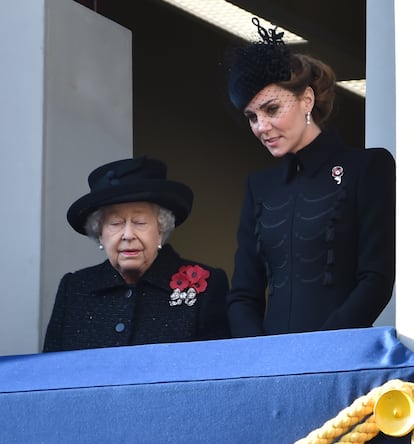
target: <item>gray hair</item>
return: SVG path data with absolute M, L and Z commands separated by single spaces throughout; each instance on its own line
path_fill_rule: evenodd
M 156 204 L 153 204 L 157 212 L 157 219 L 160 232 L 162 235 L 162 239 L 161 243 L 164 244 L 168 238 L 175 227 L 175 217 L 173 213 L 169 210 Z M 98 242 L 101 234 L 102 224 L 104 214 L 105 210 L 105 207 L 101 207 L 90 214 L 87 219 L 85 225 L 85 230 L 88 237 Z

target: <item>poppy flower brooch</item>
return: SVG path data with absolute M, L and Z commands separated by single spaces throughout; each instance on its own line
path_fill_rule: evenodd
M 177 273 L 173 275 L 170 282 L 170 286 L 173 290 L 169 302 L 170 306 L 175 306 L 180 305 L 183 303 L 188 306 L 192 306 L 196 303 L 198 294 L 204 292 L 207 287 L 207 280 L 210 275 L 209 271 L 204 269 L 198 265 L 186 265 L 180 267 Z

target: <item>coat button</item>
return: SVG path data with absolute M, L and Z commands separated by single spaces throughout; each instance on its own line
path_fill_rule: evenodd
M 120 333 L 124 331 L 125 329 L 125 324 L 121 322 L 117 324 L 116 324 L 115 328 L 116 332 Z
M 132 289 L 128 289 L 125 294 L 125 298 L 129 298 L 133 295 L 133 291 Z

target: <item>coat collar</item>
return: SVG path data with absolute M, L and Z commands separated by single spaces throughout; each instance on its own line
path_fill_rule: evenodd
M 169 284 L 172 276 L 183 263 L 180 257 L 170 245 L 166 244 L 159 252 L 157 257 L 152 265 L 142 277 L 139 282 L 147 282 L 152 285 L 170 290 Z M 97 268 L 98 278 L 90 282 L 91 291 L 99 292 L 112 288 L 121 287 L 127 285 L 121 275 L 112 266 L 108 260 L 95 267 Z
M 165 244 L 159 253 L 153 264 L 142 277 L 141 280 L 149 283 L 155 286 L 161 287 L 171 292 L 171 289 L 169 285 L 173 274 L 177 273 L 180 266 L 183 265 L 183 261 L 170 244 Z
M 295 154 L 291 153 L 284 156 L 282 163 L 282 167 L 284 170 L 284 181 L 288 182 L 298 170 L 301 170 L 305 175 L 310 177 L 315 173 L 336 153 L 346 147 L 335 130 L 321 132 L 311 143 L 303 148 Z

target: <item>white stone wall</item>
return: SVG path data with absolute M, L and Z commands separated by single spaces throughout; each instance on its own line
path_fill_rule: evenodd
M 66 210 L 73 201 L 88 191 L 87 176 L 91 169 L 105 162 L 132 156 L 132 85 L 131 34 L 128 30 L 73 1 L 63 0 L 2 0 L 8 4 L 3 6 L 0 21 L 0 53 L 3 66 L 0 85 L 0 149 L 2 156 L 2 190 L 0 197 L 2 220 L 0 235 L 1 282 L 0 305 L 0 355 L 34 353 L 40 351 L 59 280 L 64 273 L 99 261 L 103 258 L 95 245 L 86 238 L 75 233 L 66 222 Z
M 385 147 L 396 157 L 395 89 L 395 79 L 394 4 L 394 0 L 367 0 L 367 12 L 366 73 L 366 147 Z M 393 298 L 374 325 L 379 326 L 383 325 L 396 326 L 395 313 L 395 290 Z

